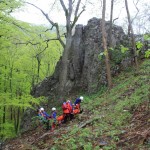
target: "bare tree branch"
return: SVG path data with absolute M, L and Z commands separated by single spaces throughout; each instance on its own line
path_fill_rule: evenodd
M 31 3 L 27 2 L 26 3 L 30 5 L 31 5 L 41 11 L 42 13 L 46 18 L 52 26 L 53 28 L 53 25 L 56 29 L 57 37 L 64 49 L 65 46 L 65 43 L 63 41 L 60 37 L 60 33 L 58 23 L 54 23 L 49 17 L 48 14 L 47 14 L 41 9 L 35 5 Z
M 64 10 L 66 16 L 68 13 L 68 12 L 63 0 L 60 0 L 60 2 Z
M 39 56 L 39 55 L 45 51 L 48 47 L 48 42 L 46 42 L 46 45 L 42 51 L 41 50 L 38 54 L 37 53 L 35 57 Z
M 113 18 L 113 23 L 118 19 L 120 19 L 118 17 L 114 19 Z
M 51 14 L 50 13 L 53 9 L 54 5 L 55 5 L 57 0 L 55 0 L 55 1 L 50 9 L 49 13 L 47 14 Z
M 78 20 L 78 19 L 83 12 L 85 11 L 85 7 L 83 7 L 82 11 L 78 14 L 79 15 L 75 17 L 71 26 L 72 29 L 76 23 Z
M 82 0 L 78 0 L 78 1 L 75 12 L 75 17 L 77 17 L 77 15 L 81 1 Z
M 78 13 L 81 2 L 81 0 L 78 0 L 78 2 L 76 8 L 73 22 L 71 26 L 71 30 L 72 29 L 78 20 L 78 19 L 85 10 L 85 5 L 82 7 L 82 9 L 78 15 Z M 85 4 L 86 2 L 87 2 L 86 0 Z
M 139 12 L 139 10 L 137 6 L 137 5 L 139 1 L 140 0 L 137 0 L 136 4 L 134 0 L 133 1 L 133 3 L 137 11 L 136 15 L 134 15 L 136 16 L 132 19 L 131 24 L 137 16 Z
M 68 7 L 69 11 L 67 18 L 68 25 L 70 25 L 71 18 L 72 12 L 72 0 L 69 0 L 69 9 Z
M 19 45 L 24 45 L 22 44 L 26 45 L 30 45 L 29 44 L 33 45 L 37 45 L 41 43 L 39 42 L 33 43 L 30 41 L 26 41 L 28 42 L 20 42 L 14 43 L 12 44 Z M 56 38 L 52 38 L 54 39 L 47 39 L 42 42 L 46 42 L 46 43 L 50 41 L 55 41 L 59 39 Z

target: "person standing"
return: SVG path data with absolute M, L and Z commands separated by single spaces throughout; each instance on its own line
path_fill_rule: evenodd
M 56 119 L 57 115 L 56 108 L 54 106 L 52 109 L 52 113 L 51 118 L 53 119 L 52 126 L 51 130 L 53 131 L 55 129 L 56 125 Z
M 70 115 L 68 114 L 70 114 L 69 107 L 68 103 L 64 102 L 63 101 L 62 107 L 64 119 L 64 123 L 66 123 L 69 118 Z
M 70 100 L 66 100 L 68 101 L 66 103 L 69 110 L 69 117 L 71 121 L 74 117 L 73 112 L 73 106 Z
M 43 118 L 44 125 L 45 123 L 46 125 L 46 130 L 49 130 L 49 123 L 50 115 L 47 113 L 46 112 L 44 109 L 45 108 L 40 108 L 40 116 L 44 117 Z

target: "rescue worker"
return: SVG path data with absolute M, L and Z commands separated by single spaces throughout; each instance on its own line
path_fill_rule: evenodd
M 37 108 L 37 113 L 39 122 L 38 123 L 38 127 L 41 128 L 43 124 L 45 119 L 44 118 L 42 115 L 40 108 L 38 110 Z
M 41 110 L 39 109 L 37 109 L 38 116 L 41 117 L 42 117 Z
M 49 123 L 50 115 L 46 113 L 47 112 L 43 109 L 45 108 L 40 108 L 40 114 L 43 118 L 43 123 L 46 124 L 46 130 L 49 130 Z
M 53 121 L 51 130 L 53 131 L 55 129 L 56 125 L 56 115 L 57 117 L 56 108 L 54 106 L 52 109 L 52 113 L 51 118 L 53 118 Z
M 73 106 L 70 100 L 67 100 L 66 104 L 68 105 L 69 112 L 69 116 L 70 120 L 72 120 L 74 116 L 73 113 Z
M 81 97 L 77 98 L 74 104 L 77 105 L 75 104 L 80 104 L 83 100 L 83 96 L 79 96 Z
M 81 97 L 77 98 L 74 104 L 74 108 L 77 110 L 78 109 L 77 113 L 80 113 L 84 110 L 81 110 L 81 108 L 80 104 L 83 100 L 84 99 L 83 96 L 79 96 Z
M 68 103 L 64 102 L 63 101 L 62 107 L 64 118 L 64 123 L 66 123 L 70 115 L 69 107 Z
M 64 118 L 64 114 L 63 114 L 57 117 L 58 126 L 59 125 L 62 123 L 63 123 L 65 116 Z
M 80 106 L 81 105 L 78 104 L 74 105 L 73 115 L 74 114 L 79 114 L 80 112 Z

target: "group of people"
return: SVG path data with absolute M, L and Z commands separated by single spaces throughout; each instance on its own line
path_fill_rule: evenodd
M 46 125 L 46 129 L 49 130 L 49 129 L 54 130 L 54 129 L 56 125 L 56 116 L 57 112 L 56 114 L 56 108 L 54 107 L 52 108 L 52 112 L 50 116 L 46 111 L 45 111 L 43 107 L 39 109 L 38 110 L 38 115 L 39 119 L 42 123 Z M 50 119 L 53 119 L 52 126 L 48 125 L 50 124 Z
M 82 112 L 80 104 L 83 100 L 83 96 L 80 96 L 80 97 L 76 99 L 74 103 L 73 103 L 69 100 L 68 100 L 65 102 L 63 102 L 62 107 L 63 114 L 57 117 L 57 115 L 56 108 L 54 107 L 52 108 L 52 112 L 50 116 L 47 112 L 43 109 L 45 108 L 42 108 L 38 109 L 38 115 L 40 119 L 41 122 L 45 124 L 46 124 L 46 128 L 47 130 L 51 129 L 53 132 L 54 128 L 55 130 L 56 124 L 66 123 L 68 121 L 73 119 L 75 115 Z M 50 125 L 49 125 L 52 118 L 52 121 L 53 119 L 51 127 Z

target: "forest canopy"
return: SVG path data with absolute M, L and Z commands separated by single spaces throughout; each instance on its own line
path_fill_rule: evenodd
M 54 31 L 50 30 L 45 26 L 38 26 L 23 22 L 17 20 L 10 15 L 14 10 L 18 8 L 22 4 L 15 0 L 10 0 L 8 1 L 1 1 L 0 4 L 0 50 L 1 55 L 0 56 L 0 136 L 4 138 L 14 136 L 19 130 L 19 126 L 21 117 L 25 109 L 29 107 L 33 107 L 30 105 L 34 103 L 39 103 L 38 99 L 34 99 L 30 94 L 30 91 L 32 87 L 41 81 L 47 76 L 51 76 L 55 69 L 57 62 L 62 54 L 62 47 L 58 41 L 52 40 L 56 37 Z

